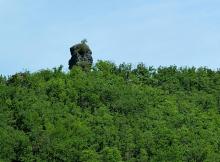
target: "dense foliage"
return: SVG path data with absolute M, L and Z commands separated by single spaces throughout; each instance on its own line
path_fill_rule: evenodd
M 128 64 L 122 64 L 118 66 L 110 62 L 100 61 L 89 71 L 83 71 L 80 67 L 76 67 L 67 73 L 63 72 L 61 67 L 50 70 L 44 70 L 34 73 L 19 73 L 8 78 L 0 76 L 0 161 L 19 161 L 55 161 L 60 162 L 64 161 L 87 162 L 118 162 L 122 161 L 135 162 L 161 162 L 179 161 L 210 162 L 220 161 L 220 71 L 214 71 L 207 68 L 179 68 L 175 66 L 154 68 L 139 64 L 135 69 Z

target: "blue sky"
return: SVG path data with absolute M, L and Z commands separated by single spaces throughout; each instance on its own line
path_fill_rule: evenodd
M 34 71 L 47 68 L 51 68 L 62 64 L 67 69 L 70 56 L 69 47 L 85 38 L 86 38 L 93 52 L 93 57 L 96 62 L 99 59 L 112 61 L 118 64 L 123 62 L 135 64 L 142 62 L 150 66 L 167 66 L 171 65 L 184 66 L 207 66 L 214 69 L 220 68 L 220 0 L 112 0 L 108 1 L 100 0 L 38 0 L 34 1 L 28 0 L 0 0 L 0 73 L 6 75 L 10 75 L 16 72 L 27 70 Z

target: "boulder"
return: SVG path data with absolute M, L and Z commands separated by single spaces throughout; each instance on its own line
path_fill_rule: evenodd
M 70 48 L 71 56 L 72 56 L 70 60 L 69 61 L 69 69 L 72 69 L 74 65 L 75 66 L 81 66 L 83 69 L 87 67 L 91 67 L 92 63 L 93 63 L 92 52 L 89 47 L 86 43 L 86 40 L 82 40 L 84 41 L 81 41 L 81 43 L 75 45 Z

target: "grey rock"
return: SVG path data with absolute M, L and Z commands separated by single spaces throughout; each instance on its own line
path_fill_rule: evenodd
M 81 41 L 81 43 L 75 45 L 70 48 L 71 56 L 72 56 L 70 60 L 69 61 L 69 69 L 71 69 L 74 67 L 72 66 L 77 66 L 77 65 L 82 67 L 84 69 L 86 67 L 91 67 L 92 63 L 93 63 L 92 52 L 89 47 L 86 43 L 86 40 L 82 40 L 84 41 Z

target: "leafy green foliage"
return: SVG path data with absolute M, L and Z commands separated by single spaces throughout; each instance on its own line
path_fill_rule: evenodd
M 220 72 L 211 70 L 207 68 L 179 68 L 175 66 L 154 68 L 139 64 L 135 69 L 129 64 L 122 64 L 118 66 L 108 61 L 98 61 L 92 70 L 85 70 L 77 66 L 67 73 L 62 72 L 62 66 L 50 70 L 44 70 L 34 73 L 18 73 L 8 78 L 0 76 L 0 161 L 57 161 L 94 162 L 118 162 L 126 161 L 130 162 L 179 161 L 193 161 L 197 162 L 220 161 L 220 127 Z

